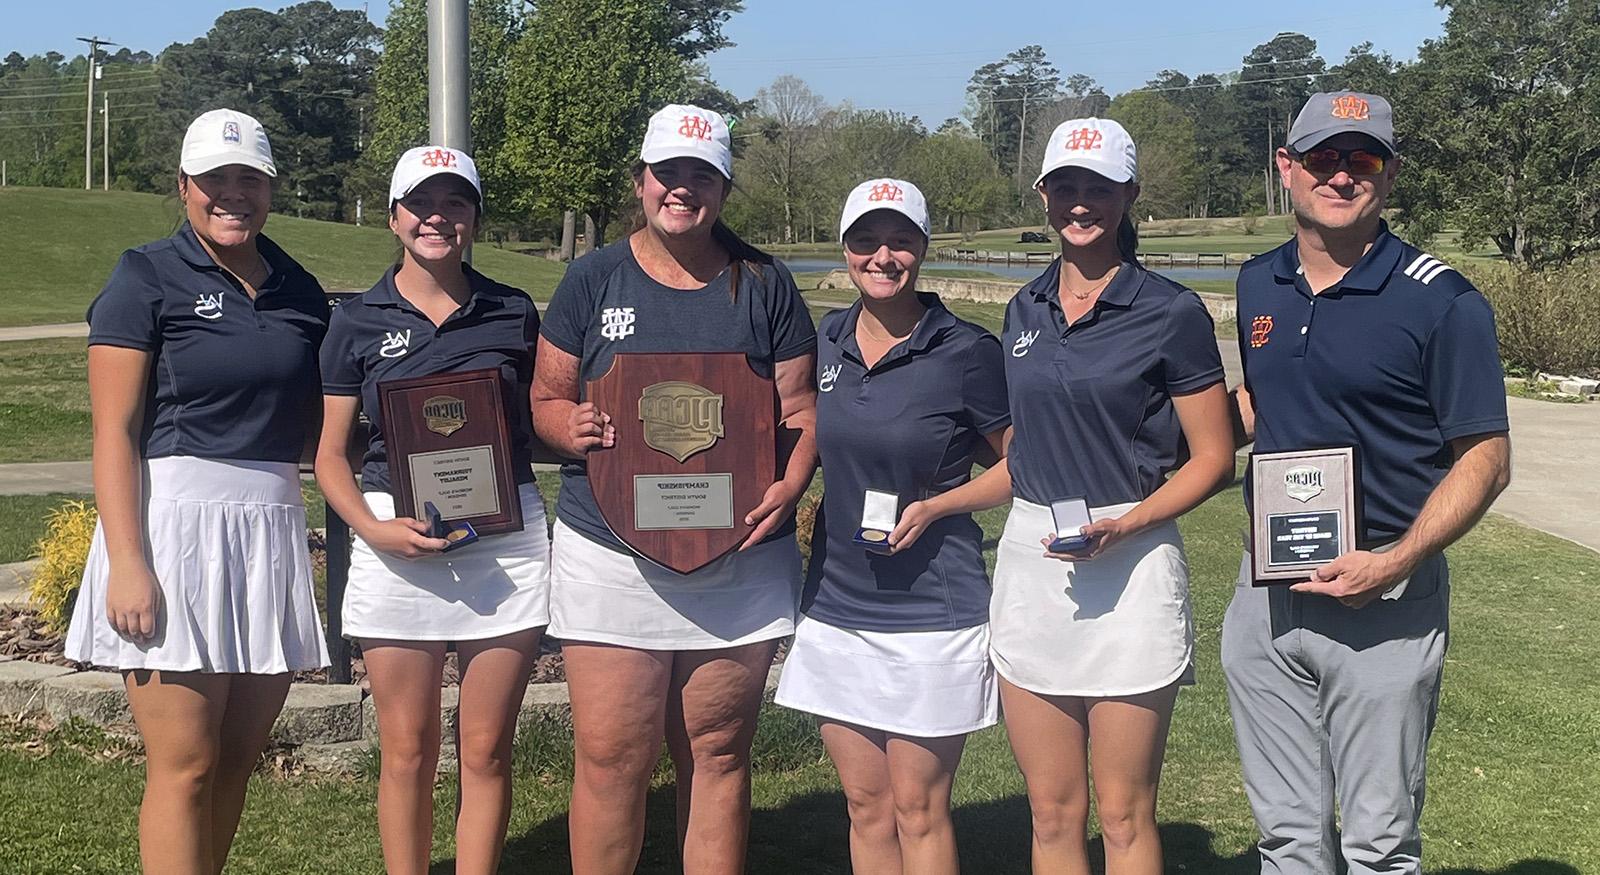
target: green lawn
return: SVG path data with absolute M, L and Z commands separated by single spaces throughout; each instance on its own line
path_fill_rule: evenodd
M 44 535 L 48 514 L 66 501 L 77 500 L 93 503 L 93 496 L 89 494 L 50 493 L 34 495 L 0 495 L 0 564 L 21 561 L 32 557 L 34 544 Z
M 1600 770 L 1593 767 L 1600 745 L 1600 603 L 1591 597 L 1600 572 L 1596 554 L 1492 515 L 1452 551 L 1454 625 L 1440 717 L 1432 748 L 1426 829 L 1428 871 L 1458 875 L 1567 875 L 1600 870 Z M 1240 783 L 1217 652 L 1221 618 L 1231 592 L 1243 519 L 1237 489 L 1230 489 L 1182 521 L 1194 582 L 1199 684 L 1180 696 L 1166 762 L 1159 814 L 1170 871 L 1201 875 L 1241 875 L 1255 871 L 1249 854 L 1254 831 Z M 0 809 L 14 814 L 0 821 L 8 873 L 121 872 L 134 870 L 139 768 L 97 752 L 114 746 L 71 729 L 44 736 L 7 723 L 0 731 Z M 374 816 L 376 782 L 370 775 L 354 779 L 262 778 L 255 781 L 230 873 L 369 873 L 381 868 Z M 766 714 L 758 747 L 762 764 L 755 777 L 750 871 L 757 873 L 831 873 L 848 871 L 844 806 L 833 773 L 805 722 L 775 708 Z M 965 872 L 1025 873 L 1029 823 L 1022 785 L 999 727 L 973 737 L 956 783 L 956 819 Z M 519 741 L 517 789 L 504 872 L 566 872 L 564 807 L 570 786 L 566 737 L 549 728 Z M 663 772 L 650 801 L 650 822 L 642 873 L 674 872 L 670 786 Z M 443 778 L 435 795 L 437 872 L 448 872 L 454 779 Z M 982 514 L 991 549 L 1003 511 Z M 86 803 L 96 812 L 92 828 L 83 817 Z
M 0 343 L 0 463 L 88 459 L 91 454 L 91 430 L 86 372 L 86 347 L 81 338 Z
M 123 250 L 172 234 L 181 219 L 177 198 L 127 192 L 80 191 L 65 189 L 9 187 L 0 189 L 0 226 L 27 231 L 0 235 L 0 263 L 7 267 L 0 291 L 8 305 L 0 313 L 0 326 L 81 321 L 87 305 L 105 282 Z M 300 219 L 280 214 L 270 217 L 265 232 L 310 270 L 327 289 L 367 289 L 392 264 L 398 250 L 392 234 L 383 225 L 362 227 Z M 475 266 L 495 279 L 524 289 L 538 299 L 547 300 L 565 269 L 562 264 L 481 244 L 474 248 Z

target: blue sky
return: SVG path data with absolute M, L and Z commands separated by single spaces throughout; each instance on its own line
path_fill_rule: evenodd
M 1113 94 L 1139 86 L 1165 67 L 1190 73 L 1233 71 L 1247 51 L 1281 31 L 1300 31 L 1316 40 L 1323 58 L 1336 64 L 1352 45 L 1368 40 L 1399 58 L 1411 59 L 1421 41 L 1441 35 L 1445 12 L 1426 0 L 1345 0 L 1329 4 L 1218 0 L 1214 2 L 1064 2 L 1048 0 L 919 0 L 746 0 L 746 10 L 730 20 L 726 32 L 738 45 L 709 57 L 712 74 L 722 86 L 745 98 L 783 73 L 797 75 L 830 102 L 850 101 L 859 107 L 894 109 L 919 116 L 932 127 L 963 109 L 965 84 L 975 68 L 1021 46 L 1039 42 L 1062 73 L 1087 73 Z M 98 34 L 128 46 L 154 51 L 202 35 L 220 12 L 245 4 L 223 0 L 187 0 L 159 3 L 123 0 L 73 0 L 67 3 L 10 3 L 0 52 L 79 54 L 83 47 L 73 37 Z M 333 0 L 340 8 L 365 8 L 380 25 L 389 5 L 383 0 L 369 3 Z M 259 5 L 276 9 L 285 4 L 269 0 Z

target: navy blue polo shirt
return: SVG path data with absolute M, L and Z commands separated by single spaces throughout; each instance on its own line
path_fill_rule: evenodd
M 982 531 L 970 514 L 951 515 L 934 522 L 909 549 L 889 556 L 871 553 L 852 540 L 860 524 L 866 489 L 897 493 L 902 512 L 907 505 L 967 483 L 976 451 L 989 434 L 1010 424 L 1000 342 L 985 330 L 952 314 L 934 294 L 918 295 L 928 309 L 910 336 L 867 368 L 854 332 L 862 303 L 828 313 L 822 320 L 818 340 L 817 442 L 822 464 L 824 494 L 814 529 L 803 607 L 808 616 L 838 627 L 881 632 L 955 630 L 987 622 L 990 594 L 981 548 Z
M 139 448 L 142 458 L 176 456 L 280 462 L 298 462 L 321 412 L 317 354 L 329 323 L 329 305 L 317 280 L 264 235 L 257 235 L 257 249 L 272 271 L 254 299 L 206 253 L 187 221 L 173 236 L 125 252 L 107 283 L 88 309 L 89 343 L 142 350 L 152 354 Z
M 1090 311 L 1069 326 L 1057 299 L 1060 263 L 1058 258 L 1043 274 L 1020 289 L 1007 306 L 1002 340 L 1014 432 L 1007 458 L 1015 497 L 1041 506 L 1063 497 L 1084 496 L 1095 507 L 1143 501 L 1159 487 L 1184 454 L 1184 439 L 1171 396 L 1192 393 L 1225 379 L 1212 321 L 1201 299 L 1186 287 L 1125 261 Z
M 388 493 L 392 487 L 377 387 L 383 381 L 488 368 L 500 368 L 511 444 L 512 468 L 518 483 L 532 483 L 530 390 L 539 317 L 533 302 L 523 291 L 498 283 L 463 264 L 471 292 L 469 299 L 438 326 L 402 296 L 394 283 L 395 268 L 391 268 L 373 288 L 335 308 L 322 354 L 323 392 L 330 395 L 357 395 L 372 426 L 361 474 L 363 491 Z
M 758 272 L 741 263 L 737 293 L 730 292 L 730 271 L 726 269 L 706 286 L 696 290 L 677 290 L 653 280 L 637 262 L 627 237 L 573 262 L 558 286 L 547 311 L 541 334 L 550 344 L 580 359 L 579 388 L 581 400 L 589 382 L 607 373 L 616 352 L 744 352 L 756 373 L 772 377 L 777 363 L 813 352 L 817 340 L 810 316 L 788 269 L 779 262 L 761 266 Z M 630 552 L 606 525 L 595 502 L 583 461 L 570 461 L 562 466 L 562 486 L 557 504 L 557 518 L 590 539 L 620 552 Z M 794 532 L 792 518 L 771 536 L 778 537 Z
M 1336 285 L 1314 296 L 1300 271 L 1297 243 L 1293 240 L 1245 264 L 1238 279 L 1239 343 L 1246 381 L 1255 409 L 1257 452 L 1271 452 L 1341 446 L 1355 446 L 1360 470 L 1362 530 L 1359 537 L 1365 547 L 1390 541 L 1405 533 L 1452 462 L 1448 441 L 1464 436 L 1508 430 L 1507 406 L 1492 311 L 1486 299 L 1459 273 L 1394 236 L 1384 224 L 1371 248 Z

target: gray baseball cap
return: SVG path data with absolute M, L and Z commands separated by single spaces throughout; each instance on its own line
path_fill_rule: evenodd
M 1298 153 L 1303 153 L 1336 134 L 1351 132 L 1364 134 L 1378 141 L 1392 155 L 1397 154 L 1393 125 L 1393 110 L 1387 99 L 1376 95 L 1346 91 L 1342 92 L 1320 92 L 1312 95 L 1296 117 L 1288 135 L 1288 148 Z

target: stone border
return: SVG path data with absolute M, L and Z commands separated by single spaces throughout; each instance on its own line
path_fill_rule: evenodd
M 358 770 L 378 745 L 377 714 L 369 695 L 358 685 L 294 683 L 270 735 L 274 744 L 291 750 L 310 771 L 349 773 Z M 134 730 L 121 675 L 111 672 L 83 671 L 0 656 L 0 716 L 14 717 L 43 716 L 58 723 L 75 718 L 113 732 L 130 733 Z M 517 729 L 541 718 L 554 718 L 563 724 L 570 722 L 570 702 L 565 682 L 530 684 L 523 695 Z M 441 715 L 445 741 L 440 758 L 440 771 L 452 771 L 457 767 L 453 739 L 458 707 L 458 688 L 445 687 L 441 696 Z M 765 697 L 771 699 L 781 673 L 781 664 L 773 665 L 765 683 Z

